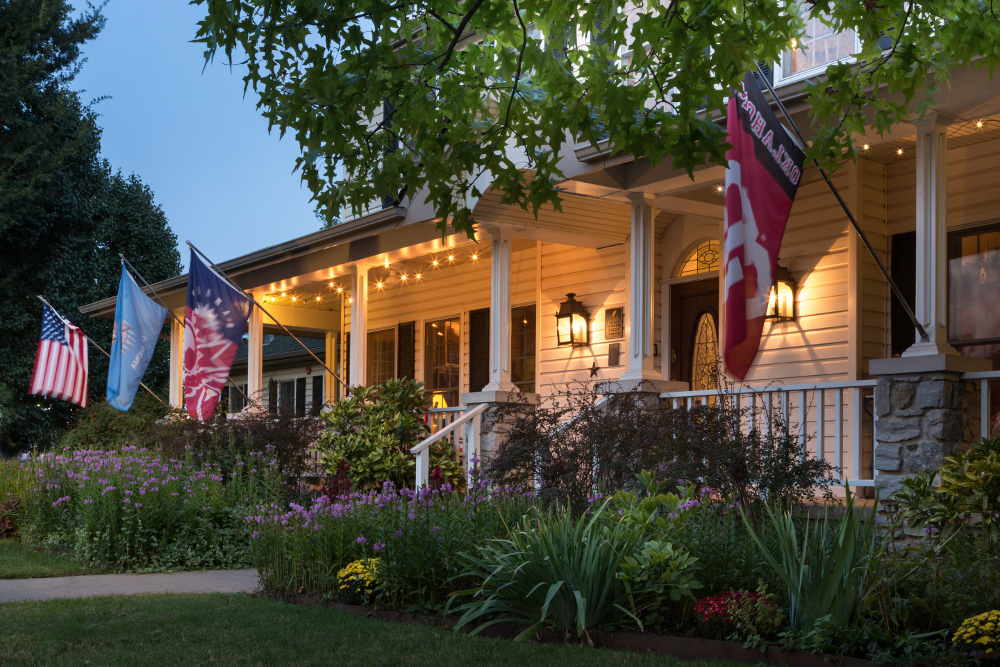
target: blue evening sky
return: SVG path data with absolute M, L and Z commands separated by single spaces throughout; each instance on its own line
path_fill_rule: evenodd
M 219 59 L 202 71 L 204 59 L 202 45 L 191 43 L 203 10 L 182 0 L 111 0 L 104 8 L 106 27 L 83 51 L 87 61 L 73 85 L 86 103 L 104 95 L 111 97 L 95 105 L 103 131 L 102 152 L 115 169 L 137 174 L 151 188 L 178 239 L 184 266 L 188 265 L 188 239 L 217 263 L 316 230 L 322 225 L 314 215 L 309 193 L 293 170 L 299 147 L 291 135 L 279 141 L 277 130 L 269 134 L 266 121 L 256 109 L 256 95 L 250 90 L 244 99 L 242 69 L 228 69 Z M 85 7 L 85 2 L 76 0 L 74 6 Z

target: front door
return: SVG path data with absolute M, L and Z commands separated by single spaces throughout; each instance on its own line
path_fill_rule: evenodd
M 677 284 L 670 286 L 671 322 L 671 380 L 689 382 L 692 390 L 718 389 L 719 383 L 718 369 L 720 354 L 718 320 L 719 289 L 717 277 Z

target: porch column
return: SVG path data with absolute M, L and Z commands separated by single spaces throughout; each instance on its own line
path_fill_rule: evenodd
M 491 256 L 490 348 L 490 370 L 489 381 L 482 391 L 515 392 L 518 388 L 511 382 L 510 355 L 510 339 L 511 319 L 510 315 L 512 238 L 510 233 L 499 229 L 492 229 L 488 231 L 492 237 Z
M 364 385 L 366 380 L 367 314 L 368 272 L 369 268 L 368 264 L 354 264 L 350 267 L 351 285 L 351 320 L 350 325 L 351 333 L 349 367 L 350 371 L 348 382 L 350 386 Z
M 264 312 L 258 307 L 252 305 L 248 322 L 247 393 L 251 408 L 263 407 L 264 388 L 262 378 L 263 356 L 263 324 Z
M 902 356 L 915 356 L 958 353 L 947 341 L 947 275 L 946 150 L 946 133 L 950 119 L 929 112 L 917 125 L 916 164 L 916 254 L 917 262 L 915 300 L 915 314 L 930 339 L 922 342 L 918 333 L 915 342 Z
M 653 233 L 654 225 L 653 197 L 644 193 L 628 193 L 631 204 L 630 271 L 628 302 L 630 320 L 628 368 L 621 377 L 621 381 L 631 383 L 648 381 L 661 382 L 665 379 L 654 369 L 653 347 L 654 297 L 654 270 L 655 266 Z
M 183 377 L 183 340 L 184 326 L 171 317 L 170 322 L 170 358 L 169 381 L 169 403 L 172 408 L 182 409 L 184 404 Z
M 337 341 L 338 331 L 327 331 L 325 338 L 325 364 L 333 370 L 337 370 Z M 326 404 L 331 404 L 336 401 L 337 395 L 338 381 L 330 372 L 324 372 L 325 376 L 324 383 L 324 394 L 323 399 Z

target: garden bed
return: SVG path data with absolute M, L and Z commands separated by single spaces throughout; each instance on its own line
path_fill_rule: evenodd
M 594 648 L 661 654 L 683 659 L 694 659 L 698 658 L 724 660 L 753 664 L 784 665 L 788 667 L 827 667 L 831 665 L 843 667 L 869 667 L 878 664 L 867 660 L 849 657 L 837 657 L 769 646 L 763 651 L 744 647 L 743 643 L 677 635 L 625 632 L 595 632 L 590 635 Z M 306 595 L 297 595 L 286 600 L 294 604 L 327 608 L 353 615 L 409 625 L 426 625 L 455 628 L 457 621 L 453 619 L 359 606 L 329 601 L 319 601 Z M 512 640 L 527 627 L 510 623 L 498 623 L 483 630 L 478 634 L 492 638 Z M 545 644 L 564 644 L 565 640 L 548 629 L 527 640 Z M 472 628 L 467 625 L 461 632 L 471 632 Z

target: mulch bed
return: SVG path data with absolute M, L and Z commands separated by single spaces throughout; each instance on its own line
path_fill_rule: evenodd
M 753 664 L 784 665 L 788 667 L 869 667 L 877 664 L 864 659 L 845 657 L 841 658 L 769 646 L 763 651 L 743 647 L 742 643 L 683 636 L 624 632 L 594 632 L 590 636 L 595 648 L 602 648 L 664 654 L 683 659 L 716 659 Z M 410 625 L 426 625 L 438 627 L 455 627 L 457 620 L 370 608 L 334 602 L 319 602 L 305 594 L 287 598 L 290 603 L 328 608 L 354 615 Z M 478 633 L 483 636 L 511 640 L 526 628 L 510 623 L 497 623 Z M 546 643 L 563 644 L 565 639 L 546 630 L 531 640 Z M 471 631 L 471 625 L 461 631 Z

